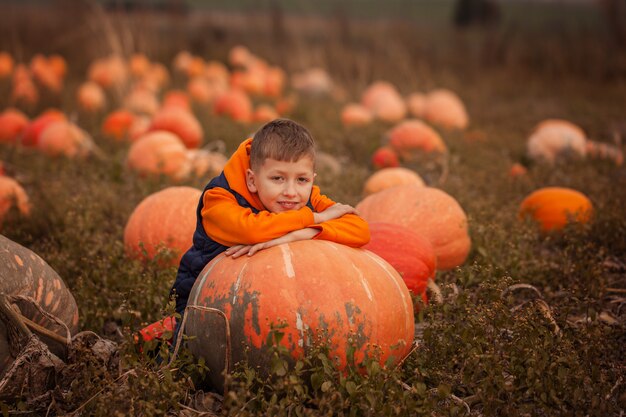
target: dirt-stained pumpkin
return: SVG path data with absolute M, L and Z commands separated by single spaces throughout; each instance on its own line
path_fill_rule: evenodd
M 394 365 L 410 352 L 414 333 L 414 316 L 410 294 L 400 276 L 391 265 L 370 251 L 352 248 L 328 241 L 306 240 L 277 246 L 261 251 L 250 257 L 245 256 L 233 259 L 222 254 L 210 262 L 201 273 L 190 293 L 187 312 L 188 318 L 185 333 L 195 337 L 189 341 L 189 349 L 198 357 L 204 357 L 210 370 L 209 378 L 213 386 L 222 388 L 225 355 L 229 354 L 232 365 L 247 357 L 251 364 L 267 371 L 271 357 L 266 350 L 268 337 L 274 324 L 284 335 L 280 342 L 296 358 L 301 357 L 319 337 L 328 340 L 331 350 L 331 357 L 337 357 L 340 369 L 347 365 L 351 339 L 354 343 L 354 360 L 359 365 L 366 357 L 376 357 L 384 364 L 388 359 Z M 231 352 L 226 353 L 225 322 L 229 323 Z M 196 307 L 216 309 L 212 312 L 196 310 Z
M 77 305 L 74 298 L 61 277 L 40 257 L 30 250 L 5 237 L 0 234 L 0 292 L 10 296 L 21 296 L 29 299 L 16 302 L 22 315 L 34 322 L 63 337 L 67 336 L 66 331 L 46 318 L 37 308 L 34 304 L 38 305 L 44 312 L 51 314 L 63 322 L 73 335 L 78 331 L 78 322 L 79 318 Z M 10 350 L 7 332 L 4 323 L 0 320 L 0 376 L 5 372 L 15 359 Z

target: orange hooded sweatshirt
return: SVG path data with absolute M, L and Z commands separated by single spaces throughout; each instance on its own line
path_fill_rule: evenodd
M 242 244 L 249 245 L 263 242 L 280 237 L 290 232 L 309 227 L 318 229 L 319 233 L 313 238 L 332 241 L 354 247 L 364 246 L 370 239 L 369 227 L 366 221 L 354 214 L 347 214 L 339 218 L 318 224 L 314 223 L 313 211 L 306 206 L 298 210 L 276 213 L 267 211 L 256 194 L 249 191 L 246 184 L 246 172 L 250 165 L 250 150 L 252 139 L 248 139 L 242 142 L 225 166 L 223 172 L 231 188 L 243 197 L 254 207 L 260 211 L 256 215 L 251 209 L 240 206 L 233 195 L 227 190 L 217 187 L 208 190 L 203 194 L 202 224 L 207 234 L 218 243 L 227 246 Z M 315 212 L 321 212 L 336 203 L 320 193 L 319 187 L 313 186 L 310 201 Z

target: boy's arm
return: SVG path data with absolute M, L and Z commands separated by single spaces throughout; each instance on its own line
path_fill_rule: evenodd
M 319 233 L 312 238 L 317 239 L 321 239 L 343 244 L 354 247 L 359 247 L 368 243 L 370 239 L 370 235 L 368 223 L 358 215 L 352 207 L 335 202 L 321 193 L 318 187 L 314 187 L 311 197 L 311 202 L 315 210 L 315 216 L 331 213 L 335 210 L 345 211 L 345 214 L 333 217 L 329 220 L 322 219 L 322 223 L 316 220 L 316 224 L 310 227 L 318 229 Z
M 301 209 L 279 213 L 272 213 L 264 210 L 255 215 L 250 208 L 241 207 L 230 192 L 224 189 L 217 187 L 206 191 L 203 197 L 204 206 L 202 210 L 202 223 L 206 233 L 219 243 L 226 246 L 243 245 L 252 245 L 278 238 L 290 232 L 302 229 L 314 224 L 314 216 L 312 210 L 305 206 Z

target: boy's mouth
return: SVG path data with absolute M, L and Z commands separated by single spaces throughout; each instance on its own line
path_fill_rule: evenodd
M 279 201 L 278 204 L 285 209 L 288 210 L 294 209 L 297 205 L 299 203 L 295 202 L 291 202 Z

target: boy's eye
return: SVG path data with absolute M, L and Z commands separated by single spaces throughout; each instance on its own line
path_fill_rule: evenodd
M 282 180 L 282 177 L 280 176 L 273 176 L 269 178 L 273 181 L 278 181 Z
M 305 177 L 302 177 L 298 178 L 298 181 L 302 183 L 306 183 L 309 182 L 309 178 Z

